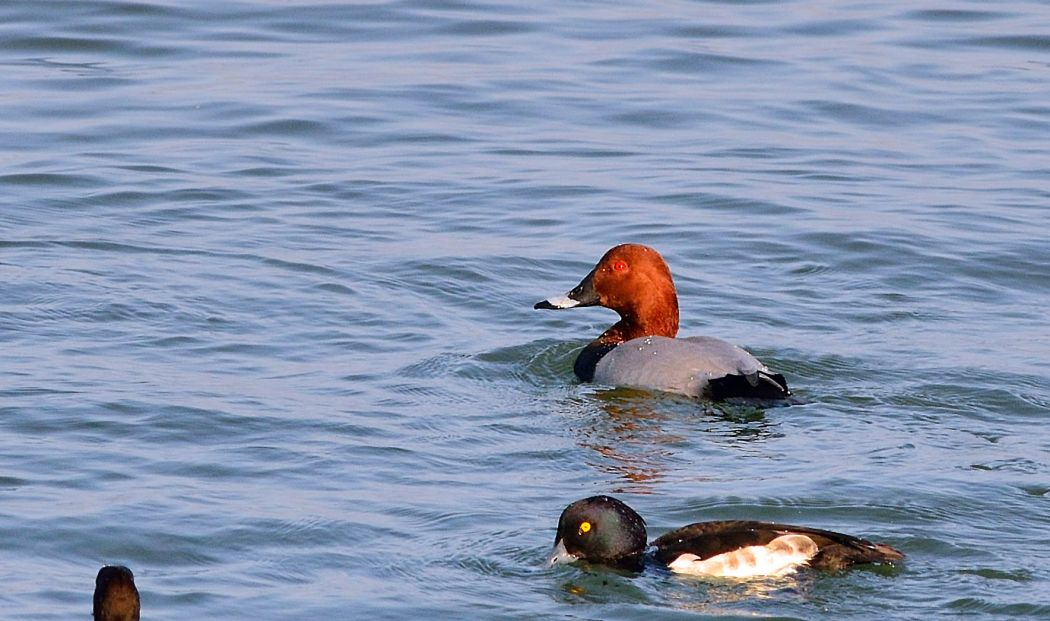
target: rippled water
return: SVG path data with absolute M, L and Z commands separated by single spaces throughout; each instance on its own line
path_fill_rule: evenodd
M 135 570 L 147 619 L 538 618 L 1050 618 L 1050 432 L 1050 303 L 1050 9 L 1042 2 L 727 2 L 603 3 L 405 2 L 340 5 L 299 2 L 13 2 L 0 4 L 0 495 L 0 618 L 87 619 L 95 570 L 104 563 L 125 563 Z M 671 263 L 682 300 L 682 334 L 716 334 L 746 346 L 786 376 L 806 404 L 762 412 L 574 382 L 574 352 L 615 318 L 608 310 L 536 313 L 531 303 L 574 286 L 606 248 L 623 240 L 653 244 Z M 742 584 L 701 582 L 652 571 L 634 577 L 542 566 L 562 507 L 594 493 L 614 493 L 646 515 L 652 536 L 691 521 L 751 516 L 836 529 L 889 543 L 908 554 L 906 566 Z

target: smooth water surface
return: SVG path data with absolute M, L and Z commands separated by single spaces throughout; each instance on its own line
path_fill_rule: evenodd
M 135 570 L 146 619 L 641 619 L 752 618 L 809 619 L 1050 618 L 1050 328 L 1050 7 L 1044 2 L 393 2 L 14 2 L 0 9 L 0 619 L 87 619 L 95 571 L 106 562 Z M 744 345 L 787 378 L 805 404 L 763 412 L 575 382 L 570 369 L 576 350 L 616 318 L 606 309 L 533 312 L 532 303 L 575 286 L 607 247 L 625 240 L 653 244 L 670 262 L 681 295 L 682 334 L 712 334 Z M 742 583 L 709 583 L 651 570 L 637 576 L 544 565 L 559 513 L 572 500 L 598 493 L 616 494 L 647 518 L 651 536 L 695 520 L 747 517 L 831 528 L 889 543 L 909 555 L 905 566 Z

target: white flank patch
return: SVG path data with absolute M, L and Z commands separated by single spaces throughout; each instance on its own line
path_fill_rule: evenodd
M 813 558 L 818 550 L 817 545 L 807 536 L 795 534 L 789 534 L 778 537 L 765 546 L 750 546 L 702 560 L 694 554 L 683 554 L 670 564 L 668 568 L 677 573 L 717 577 L 744 578 L 763 576 L 782 576 L 790 573 Z
M 557 308 L 562 309 L 572 308 L 578 305 L 579 301 L 576 300 L 563 295 L 564 296 L 555 296 L 547 299 L 546 301 Z

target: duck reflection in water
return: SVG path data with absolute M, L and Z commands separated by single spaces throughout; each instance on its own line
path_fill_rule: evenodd
M 579 445 L 595 452 L 598 458 L 588 464 L 598 471 L 615 476 L 620 483 L 616 490 L 644 494 L 653 492 L 652 486 L 665 478 L 667 471 L 676 467 L 677 455 L 685 447 L 698 442 L 704 444 L 704 450 L 723 448 L 754 450 L 764 441 L 781 435 L 761 409 L 723 404 L 711 404 L 698 414 L 694 399 L 672 395 L 655 398 L 652 392 L 627 388 L 596 389 L 592 394 L 593 398 L 576 404 L 590 406 L 598 403 L 600 412 L 591 407 L 581 408 L 580 417 L 584 419 L 574 430 Z M 697 481 L 710 480 L 702 472 L 693 475 Z

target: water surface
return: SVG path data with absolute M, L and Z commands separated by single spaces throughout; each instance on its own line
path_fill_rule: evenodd
M 1050 216 L 1050 11 L 1043 3 L 767 2 L 564 3 L 444 2 L 15 2 L 0 5 L 0 538 L 0 618 L 88 618 L 94 574 L 106 562 L 134 568 L 147 619 L 438 618 L 732 619 L 1049 618 L 1050 364 Z M 786 376 L 805 405 L 762 411 L 705 405 L 678 397 L 576 383 L 570 371 L 576 350 L 616 318 L 609 310 L 535 313 L 533 302 L 574 286 L 606 248 L 627 240 L 655 245 L 672 265 L 681 298 L 683 334 L 713 334 L 738 342 Z M 747 583 L 707 583 L 651 570 L 635 577 L 542 566 L 562 507 L 597 492 L 615 494 L 645 515 L 652 536 L 691 521 L 745 517 L 833 528 L 891 544 L 909 555 L 905 566 Z

